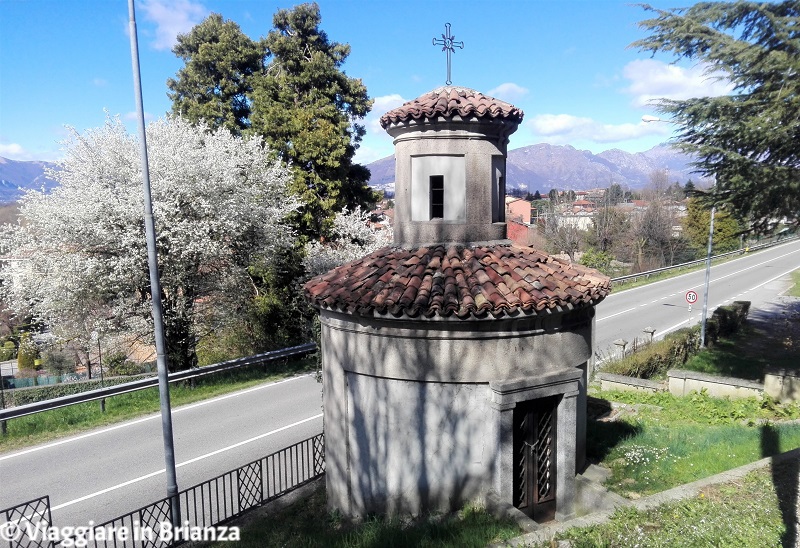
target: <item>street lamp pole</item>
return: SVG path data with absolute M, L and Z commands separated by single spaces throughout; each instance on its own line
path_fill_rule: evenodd
M 705 346 L 706 323 L 707 316 L 708 298 L 710 279 L 710 273 L 712 252 L 714 224 L 715 210 L 715 205 L 711 210 L 709 229 L 709 233 L 707 249 L 705 280 L 703 302 L 700 341 L 700 347 L 701 349 Z
M 700 348 L 704 348 L 705 342 L 706 326 L 708 302 L 708 297 L 710 281 L 710 274 L 712 251 L 713 242 L 714 220 L 716 207 L 712 206 L 709 227 L 709 234 L 707 247 L 706 266 L 702 313 L 701 322 Z M 645 123 L 657 122 L 674 123 L 651 115 L 645 115 L 640 119 Z
M 157 356 L 158 378 L 166 475 L 167 479 L 167 495 L 171 502 L 170 507 L 172 525 L 177 528 L 180 524 L 180 514 L 170 400 L 169 395 L 169 384 L 161 296 L 161 290 L 158 267 L 155 230 L 150 183 L 143 104 L 134 0 L 128 0 L 129 12 L 129 29 L 135 96 L 137 109 L 143 184 L 144 204 L 145 213 L 144 217 L 148 256 L 148 267 L 151 285 L 152 314 L 154 325 L 154 336 Z

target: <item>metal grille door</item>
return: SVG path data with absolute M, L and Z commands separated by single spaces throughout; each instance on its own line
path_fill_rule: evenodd
M 551 397 L 518 404 L 514 411 L 514 505 L 536 521 L 541 522 L 554 520 L 556 501 L 556 410 L 558 403 L 558 397 Z

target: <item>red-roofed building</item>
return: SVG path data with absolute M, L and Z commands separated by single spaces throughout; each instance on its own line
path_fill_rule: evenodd
M 327 499 L 329 508 L 351 517 L 375 512 L 417 514 L 426 510 L 451 510 L 492 491 L 538 521 L 570 518 L 574 513 L 577 470 L 585 464 L 586 384 L 591 367 L 594 306 L 611 291 L 608 276 L 508 240 L 504 187 L 508 138 L 524 117 L 518 108 L 470 89 L 446 85 L 386 113 L 380 123 L 395 140 L 396 184 L 394 244 L 318 276 L 305 285 L 306 299 L 320 311 Z

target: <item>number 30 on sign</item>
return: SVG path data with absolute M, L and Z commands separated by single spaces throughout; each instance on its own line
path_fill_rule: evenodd
M 696 292 L 692 290 L 691 290 L 686 293 L 686 301 L 690 304 L 697 302 L 698 298 L 698 296 Z

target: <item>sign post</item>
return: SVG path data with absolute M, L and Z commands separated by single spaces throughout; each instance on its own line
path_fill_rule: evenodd
M 698 301 L 698 296 L 696 292 L 692 290 L 688 290 L 685 296 L 686 300 L 689 304 L 689 306 L 688 310 L 691 314 L 692 308 L 692 304 Z

